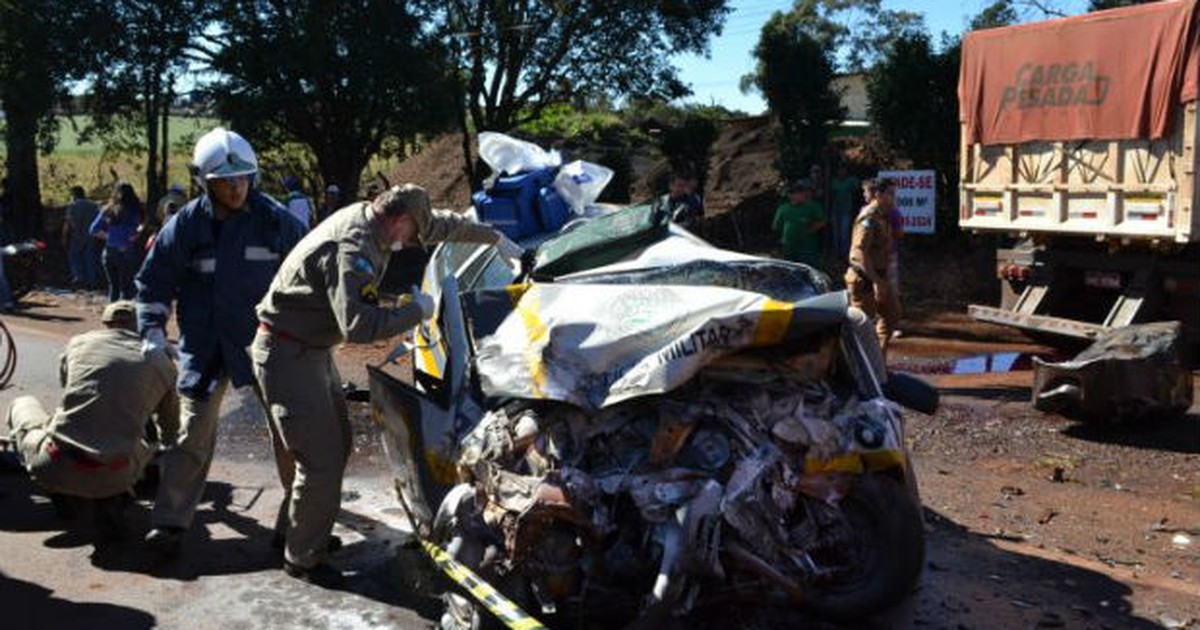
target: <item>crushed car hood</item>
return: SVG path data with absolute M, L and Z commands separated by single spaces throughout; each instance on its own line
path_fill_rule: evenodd
M 476 341 L 476 363 L 483 392 L 486 396 L 560 401 L 593 410 L 642 396 L 665 393 L 688 381 L 699 370 L 717 358 L 749 348 L 774 346 L 799 339 L 844 322 L 847 305 L 845 292 L 829 293 L 792 302 L 777 300 L 757 292 L 720 287 L 661 284 L 533 284 L 509 289 L 518 296 L 514 309 L 493 332 Z

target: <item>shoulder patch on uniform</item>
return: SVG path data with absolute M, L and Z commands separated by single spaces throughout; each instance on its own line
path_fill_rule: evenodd
M 363 285 L 360 291 L 360 296 L 366 303 L 374 305 L 378 303 L 378 289 L 374 282 L 370 282 Z
M 366 274 L 375 275 L 375 271 L 370 261 L 365 257 L 360 255 L 355 258 L 353 265 L 355 270 Z

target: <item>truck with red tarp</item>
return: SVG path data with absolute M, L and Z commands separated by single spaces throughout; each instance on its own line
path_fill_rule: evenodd
M 1200 90 L 1200 19 L 1196 0 L 1174 0 L 970 33 L 964 38 L 959 86 L 961 134 L 959 227 L 974 233 L 997 233 L 1011 237 L 1012 246 L 997 250 L 997 274 L 1003 285 L 1000 307 L 972 305 L 969 312 L 975 319 L 1017 326 L 1026 330 L 1087 339 L 1108 330 L 1142 322 L 1179 320 L 1193 353 L 1200 335 L 1200 199 L 1197 195 L 1197 97 Z

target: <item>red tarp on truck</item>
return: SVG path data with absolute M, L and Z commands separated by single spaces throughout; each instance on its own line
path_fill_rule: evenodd
M 1199 82 L 1197 0 L 1177 0 L 1098 12 L 1075 17 L 968 33 L 964 39 L 959 86 L 960 117 L 969 143 L 1004 144 L 1046 140 L 1159 138 L 1170 134 L 1175 104 L 1196 100 Z

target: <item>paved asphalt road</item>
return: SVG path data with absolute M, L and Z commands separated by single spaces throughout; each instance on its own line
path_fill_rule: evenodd
M 391 497 L 390 483 L 377 451 L 368 447 L 356 451 L 344 489 L 343 509 L 335 531 L 348 545 L 335 558 L 335 564 L 351 575 L 345 591 L 326 591 L 287 577 L 280 569 L 281 559 L 269 546 L 270 529 L 281 494 L 272 465 L 265 427 L 239 395 L 228 398 L 218 448 L 204 500 L 186 540 L 182 559 L 163 563 L 139 547 L 140 536 L 147 530 L 149 501 L 144 497 L 128 511 L 133 533 L 131 541 L 97 549 L 92 543 L 91 521 L 86 511 L 71 523 L 57 519 L 47 499 L 19 471 L 0 471 L 0 608 L 8 628 L 223 628 L 429 628 L 438 605 L 434 601 L 413 597 L 401 584 L 417 575 L 411 552 L 400 547 L 407 538 Z M 0 410 L 20 395 L 33 394 L 50 409 L 58 402 L 57 359 L 67 338 L 26 327 L 8 318 L 19 352 L 17 371 L 10 386 L 0 392 Z

